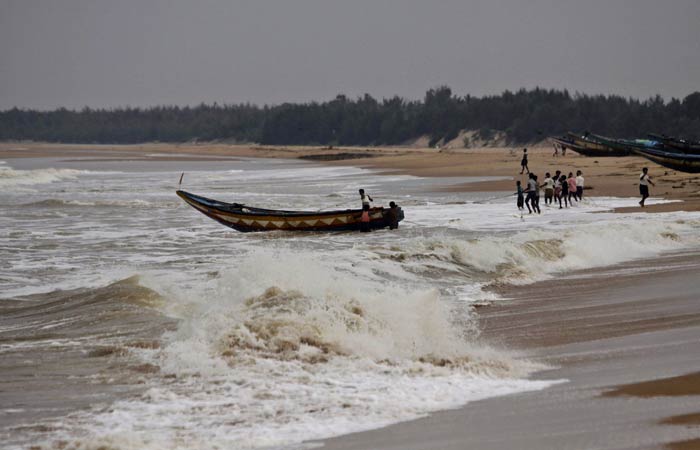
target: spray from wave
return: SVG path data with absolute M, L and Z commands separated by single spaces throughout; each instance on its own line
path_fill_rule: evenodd
M 557 229 L 533 229 L 504 236 L 488 235 L 467 240 L 452 238 L 432 238 L 415 240 L 404 248 L 392 253 L 388 257 L 401 261 L 418 271 L 422 268 L 437 265 L 446 271 L 463 274 L 473 279 L 497 283 L 523 284 L 545 279 L 555 274 L 590 268 L 607 266 L 634 259 L 653 256 L 665 252 L 700 244 L 697 234 L 697 222 L 648 220 L 622 221 L 614 220 Z
M 158 381 L 139 399 L 119 402 L 100 414 L 83 417 L 89 438 L 79 440 L 81 448 L 98 448 L 103 445 L 119 448 L 251 448 L 289 444 L 382 426 L 423 416 L 430 411 L 455 407 L 480 398 L 545 387 L 552 382 L 529 381 L 521 379 L 539 366 L 469 341 L 454 322 L 451 309 L 435 290 L 381 283 L 355 272 L 351 264 L 333 264 L 308 252 L 257 251 L 200 283 L 181 283 L 158 277 L 144 277 L 142 283 L 166 299 L 165 312 L 181 319 L 177 331 L 166 334 L 161 348 L 142 353 L 145 360 L 159 368 Z

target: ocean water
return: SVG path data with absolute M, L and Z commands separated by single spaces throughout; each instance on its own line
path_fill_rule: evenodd
M 377 173 L 354 167 L 331 167 L 296 161 L 243 159 L 188 161 L 141 161 L 37 158 L 5 160 L 0 166 L 0 436 L 4 448 L 212 449 L 301 448 L 309 441 L 409 420 L 483 398 L 545 388 L 553 383 L 531 376 L 542 367 L 504 348 L 494 348 L 480 340 L 475 306 L 503 300 L 486 288 L 499 283 L 527 283 L 582 270 L 699 246 L 700 215 L 696 213 L 612 214 L 610 208 L 636 205 L 636 199 L 594 197 L 566 210 L 544 207 L 542 216 L 521 215 L 508 193 L 445 193 L 437 188 L 469 179 L 434 179 Z M 270 208 L 317 210 L 358 206 L 357 188 L 364 187 L 380 205 L 395 199 L 407 215 L 399 230 L 368 233 L 237 233 L 188 208 L 174 193 L 183 170 L 185 190 L 216 199 Z

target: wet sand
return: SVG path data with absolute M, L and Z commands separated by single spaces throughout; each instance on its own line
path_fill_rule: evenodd
M 483 340 L 497 346 L 519 349 L 524 356 L 556 367 L 534 375 L 536 379 L 568 380 L 549 389 L 471 403 L 460 409 L 433 414 L 429 417 L 377 430 L 345 436 L 325 441 L 323 448 L 331 450 L 368 449 L 583 449 L 698 448 L 700 433 L 700 302 L 700 259 L 697 254 L 683 254 L 630 263 L 612 268 L 578 272 L 559 280 L 546 281 L 523 287 L 505 287 L 500 290 L 509 299 L 478 309 L 483 330 Z

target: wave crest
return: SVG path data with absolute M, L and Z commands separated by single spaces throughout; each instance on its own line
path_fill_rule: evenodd
M 0 166 L 0 188 L 8 188 L 22 186 L 30 186 L 40 184 L 47 184 L 59 181 L 75 179 L 83 172 L 71 169 L 58 169 L 52 168 L 29 170 L 17 170 L 6 167 Z

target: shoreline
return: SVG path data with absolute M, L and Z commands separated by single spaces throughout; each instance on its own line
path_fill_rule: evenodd
M 208 144 L 167 144 L 157 143 L 126 145 L 59 144 L 26 142 L 0 142 L 0 159 L 55 157 L 61 158 L 84 157 L 134 160 L 195 161 L 203 158 L 216 160 L 243 157 L 276 158 L 294 159 L 333 166 L 351 166 L 376 170 L 381 174 L 389 173 L 426 177 L 473 177 L 494 176 L 511 178 L 503 180 L 451 185 L 443 189 L 454 192 L 499 191 L 515 191 L 515 181 L 519 179 L 525 186 L 527 177 L 519 173 L 521 150 L 512 148 L 484 148 L 439 150 L 427 148 L 397 147 L 343 147 L 331 148 L 296 146 L 273 146 Z M 643 167 L 648 167 L 657 185 L 651 189 L 652 199 L 647 207 L 619 208 L 617 212 L 649 212 L 700 211 L 700 177 L 666 169 L 638 156 L 595 158 L 581 156 L 573 152 L 554 158 L 550 147 L 533 147 L 528 150 L 530 166 L 543 179 L 545 172 L 582 170 L 586 181 L 585 196 L 639 197 L 637 177 Z M 681 200 L 681 202 L 654 204 L 654 199 Z
M 453 449 L 528 449 L 595 448 L 600 449 L 639 448 L 696 448 L 700 438 L 698 382 L 700 378 L 700 309 L 695 306 L 700 293 L 700 285 L 693 282 L 700 274 L 700 260 L 697 253 L 663 255 L 658 258 L 634 261 L 614 267 L 618 276 L 600 278 L 610 267 L 574 272 L 572 277 L 538 282 L 527 286 L 509 286 L 502 292 L 508 298 L 477 310 L 483 331 L 482 340 L 487 343 L 518 349 L 527 358 L 555 367 L 531 375 L 530 379 L 568 380 L 544 390 L 491 398 L 470 403 L 457 409 L 432 413 L 427 417 L 374 430 L 318 441 L 324 450 L 382 449 L 386 450 Z M 660 272 L 656 268 L 660 263 L 667 268 Z M 535 296 L 537 292 L 547 292 L 544 297 Z M 684 286 L 673 291 L 672 286 Z

